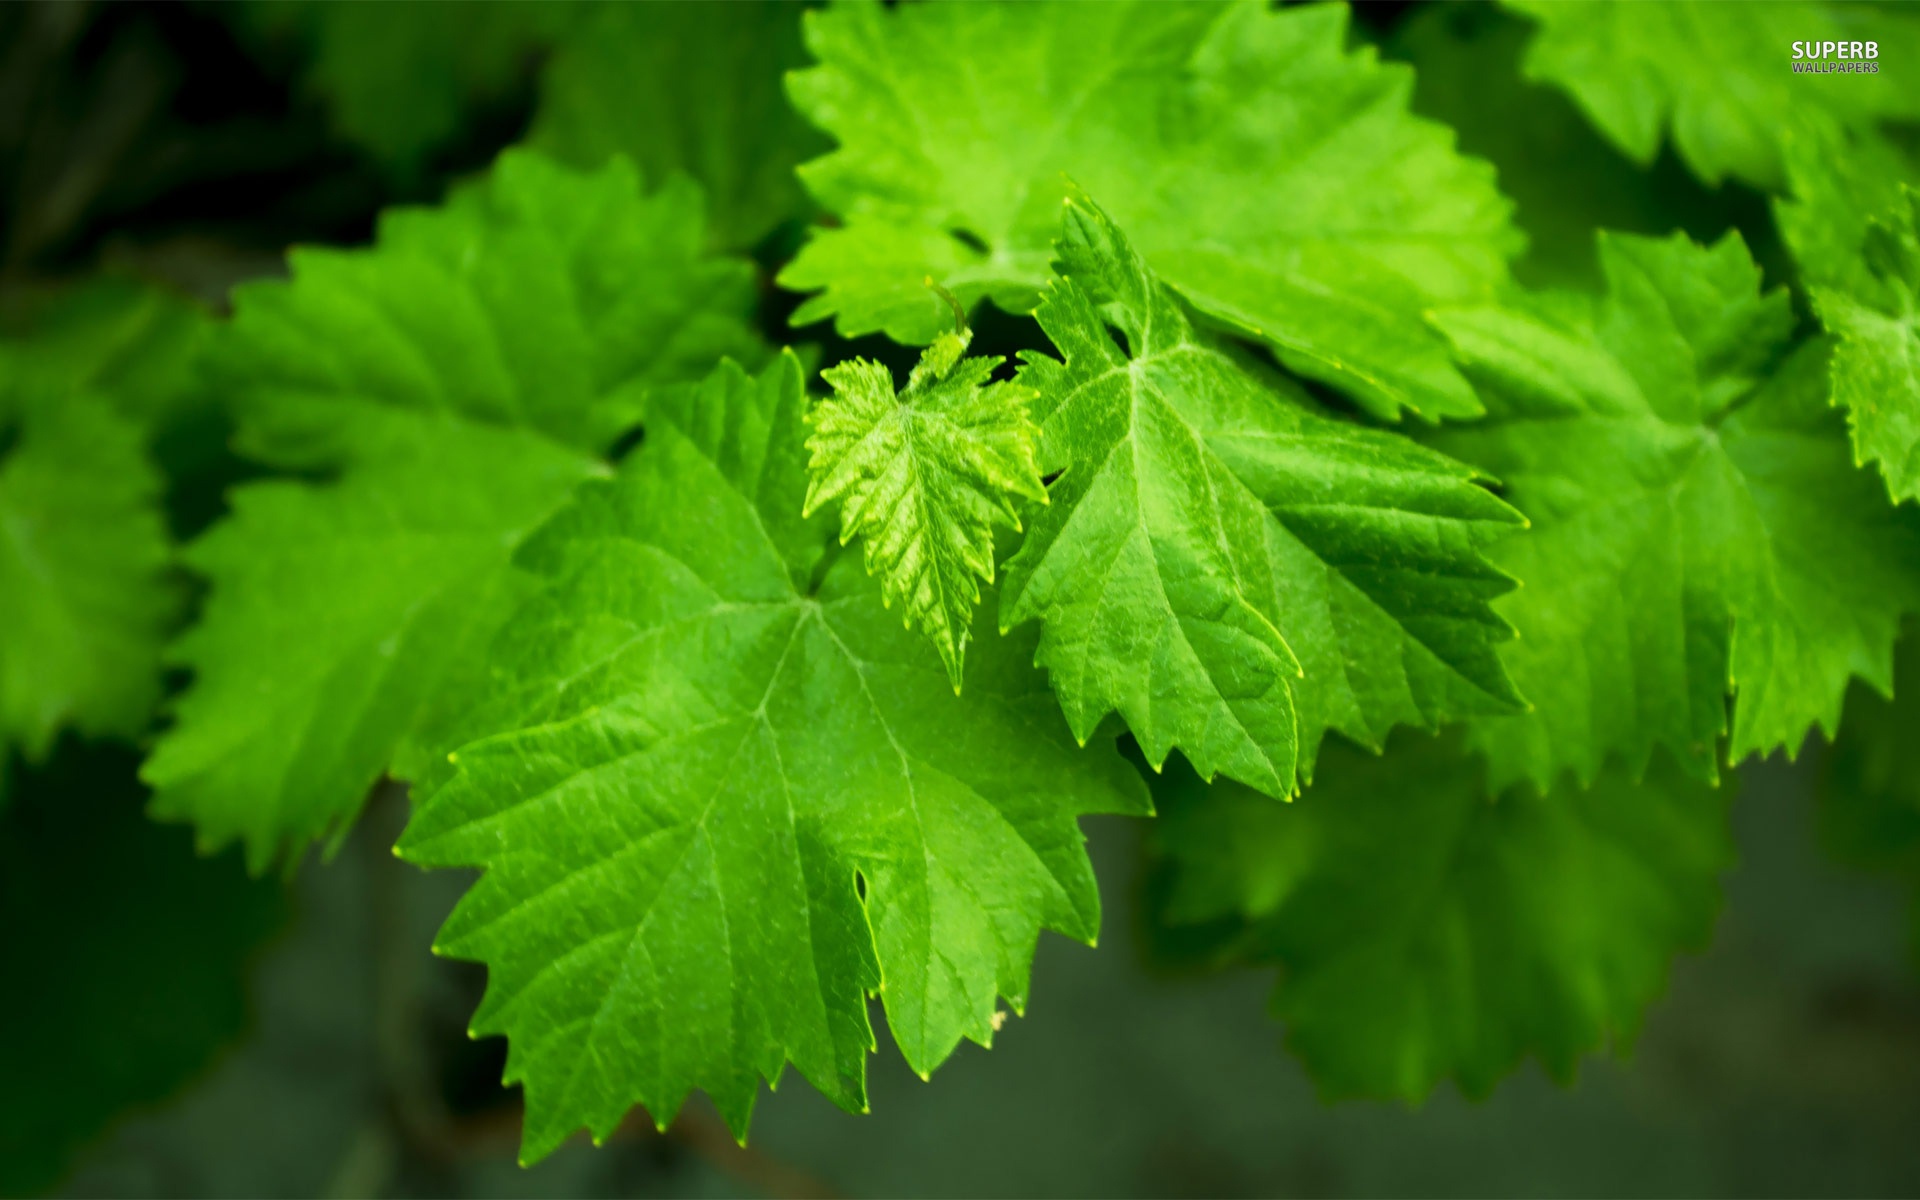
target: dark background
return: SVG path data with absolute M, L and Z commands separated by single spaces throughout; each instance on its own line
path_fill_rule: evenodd
M 761 1104 L 751 1151 L 741 1151 L 699 1103 L 665 1136 L 633 1122 L 604 1150 L 572 1145 L 529 1173 L 515 1167 L 516 1097 L 497 1086 L 504 1046 L 463 1036 L 483 972 L 428 956 L 431 934 L 467 880 L 406 869 L 386 852 L 404 817 L 405 796 L 385 788 L 336 860 L 303 864 L 283 904 L 278 881 L 239 884 L 234 855 L 177 870 L 215 872 L 270 934 L 234 993 L 243 1036 L 177 1094 L 139 1110 L 81 1151 L 61 1192 L 76 1195 L 808 1195 L 1915 1194 L 1920 1184 L 1920 1002 L 1903 890 L 1826 864 L 1812 832 L 1818 748 L 1807 762 L 1749 767 L 1735 815 L 1743 855 L 1711 953 L 1681 962 L 1631 1061 L 1597 1060 L 1566 1090 L 1530 1066 L 1478 1105 L 1445 1090 L 1418 1112 L 1377 1104 L 1321 1105 L 1263 1010 L 1271 978 L 1257 972 L 1201 979 L 1158 974 L 1146 962 L 1138 927 L 1138 829 L 1112 819 L 1088 823 L 1108 908 L 1104 944 L 1094 952 L 1049 935 L 1039 949 L 1030 1016 L 1010 1023 L 991 1053 L 967 1045 L 927 1084 L 910 1075 L 882 1034 L 869 1117 L 843 1115 L 796 1079 Z M 434 199 L 524 132 L 534 100 L 535 58 L 519 85 L 479 102 L 418 170 L 397 176 L 332 134 L 322 102 L 298 85 L 298 49 L 244 39 L 221 9 L 180 5 L 8 4 L 0 19 L 0 318 L 63 282 L 107 270 L 160 281 L 218 307 L 233 281 L 275 272 L 287 244 L 366 242 L 381 206 Z M 57 936 L 31 937 L 0 930 L 0 987 L 29 990 L 46 971 L 82 971 L 104 1008 L 173 1021 L 164 978 L 175 948 L 149 941 L 112 960 L 75 965 Z M 136 810 L 132 754 L 69 742 L 49 767 L 16 780 L 11 822 L 90 802 Z M 1765 255 L 1764 204 L 1738 188 L 1702 193 L 1668 157 L 1611 217 L 1630 228 L 1650 188 L 1699 235 L 1739 223 Z M 172 500 L 179 532 L 203 527 L 240 468 L 225 461 Z M 98 872 L 97 909 L 152 902 L 123 874 Z M 1394 40 L 1410 17 L 1400 4 L 1361 8 L 1363 34 Z M 785 331 L 793 299 L 767 287 L 769 336 L 826 340 L 825 330 Z M 1464 148 L 1498 157 L 1501 131 L 1462 125 Z M 185 835 L 153 840 L 170 864 L 192 864 Z M 49 1036 L 32 1027 L 0 1029 L 0 1048 Z M 1502 169 L 1526 216 L 1530 180 Z M 1617 157 L 1594 142 L 1599 175 L 1618 175 Z M 1423 90 L 1422 103 L 1442 116 L 1448 96 Z M 777 237 L 759 252 L 770 267 L 786 250 Z M 1557 117 L 1543 96 L 1527 128 Z M 1019 337 L 988 322 L 981 342 Z M 185 888 L 164 870 L 151 887 Z

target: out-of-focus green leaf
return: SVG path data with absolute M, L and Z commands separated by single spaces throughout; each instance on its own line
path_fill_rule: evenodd
M 369 251 L 296 250 L 292 278 L 242 288 L 211 365 L 238 414 L 241 448 L 270 465 L 337 475 L 325 483 L 266 481 L 236 491 L 233 515 L 187 552 L 213 584 L 205 615 L 176 650 L 197 675 L 146 769 L 160 815 L 198 824 L 205 847 L 244 837 L 253 867 L 345 830 L 383 770 L 413 776 L 446 747 L 435 742 L 487 674 L 484 650 L 516 587 L 510 559 L 517 541 L 565 502 L 578 480 L 604 470 L 596 455 L 636 421 L 649 388 L 702 374 L 723 354 L 754 360 L 765 352 L 747 321 L 757 298 L 750 263 L 707 253 L 697 187 L 680 179 L 647 196 L 624 159 L 581 173 L 527 152 L 508 153 L 485 183 L 459 193 L 441 209 L 388 212 Z
M 192 1078 L 242 1027 L 246 1013 L 244 972 L 250 956 L 282 922 L 286 905 L 277 882 L 249 882 L 236 855 L 197 860 L 187 832 L 155 825 L 143 816 L 133 756 L 121 750 L 75 747 L 58 754 L 47 767 L 15 776 L 10 807 L 0 808 L 0 935 L 6 982 L 0 989 L 0 1026 L 9 1032 L 0 1068 L 0 1195 L 35 1195 L 55 1185 L 76 1151 L 127 1110 L 161 1100 Z
M 1733 862 L 1727 795 L 1663 767 L 1638 784 L 1613 771 L 1587 790 L 1566 784 L 1543 796 L 1523 786 L 1496 797 L 1485 789 L 1483 765 L 1448 739 L 1402 733 L 1381 757 L 1339 743 L 1326 748 L 1315 784 L 1284 807 L 1233 783 L 1204 784 L 1180 763 L 1156 781 L 1154 916 L 1165 939 L 1208 947 L 1201 959 L 1214 965 L 1272 965 L 1282 970 L 1272 1009 L 1324 1096 L 1421 1101 L 1445 1078 L 1481 1096 L 1526 1057 L 1536 1055 L 1552 1077 L 1569 1081 L 1580 1058 L 1610 1044 L 1624 1050 L 1665 981 L 1675 953 L 1705 946 L 1720 904 L 1719 878 Z
M 1495 787 L 1526 778 L 1544 790 L 1569 771 L 1588 782 L 1617 754 L 1636 772 L 1663 745 L 1694 773 L 1710 778 L 1731 715 L 1731 761 L 1784 748 L 1791 756 L 1814 727 L 1832 735 L 1847 685 L 1856 676 L 1885 688 L 1899 619 L 1920 606 L 1920 513 L 1890 509 L 1876 480 L 1850 463 L 1840 416 L 1827 405 L 1825 344 L 1816 340 L 1787 350 L 1793 319 L 1785 291 L 1761 292 L 1759 274 L 1736 235 L 1706 249 L 1679 235 L 1666 239 L 1604 237 L 1600 257 L 1609 284 L 1605 296 L 1547 295 L 1511 307 L 1445 311 L 1436 315 L 1488 402 L 1485 422 L 1434 433 L 1433 443 L 1498 478 L 1532 527 L 1490 555 L 1523 583 L 1499 608 L 1520 632 L 1504 656 L 1533 712 L 1476 721 L 1471 742 L 1490 757 Z
M 827 141 L 795 112 L 784 93 L 784 73 L 806 62 L 799 33 L 803 4 L 782 0 L 663 0 L 602 5 L 572 28 L 542 72 L 541 101 L 529 139 L 533 145 L 581 166 L 596 166 L 614 152 L 630 156 L 650 180 L 681 170 L 700 182 L 709 200 L 711 237 L 721 246 L 743 250 L 756 244 L 783 223 L 804 216 L 810 206 L 793 170 L 798 163 L 827 149 Z
M 1691 3 L 1684 0 L 1505 0 L 1539 26 L 1525 57 L 1526 75 L 1565 88 L 1602 132 L 1637 163 L 1652 163 L 1664 137 L 1671 136 L 1680 156 L 1701 179 L 1716 186 L 1730 176 L 1762 190 L 1779 191 L 1786 183 L 1782 143 L 1811 118 L 1861 125 L 1881 118 L 1920 119 L 1920 90 L 1906 74 L 1920 57 L 1920 20 L 1894 6 L 1774 0 L 1737 4 Z M 1879 71 L 1868 73 L 1795 73 L 1792 43 L 1810 40 L 1877 44 Z

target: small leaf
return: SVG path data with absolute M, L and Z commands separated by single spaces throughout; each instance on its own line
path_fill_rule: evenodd
M 842 544 L 858 535 L 864 538 L 867 570 L 881 581 L 883 598 L 890 605 L 897 600 L 937 647 L 956 691 L 981 583 L 993 581 L 994 526 L 1019 529 L 1016 499 L 1044 502 L 1047 494 L 1033 460 L 1037 431 L 1027 412 L 1033 392 L 1015 383 L 986 383 L 1001 358 L 962 358 L 971 334 L 964 329 L 940 335 L 926 351 L 897 398 L 886 366 L 858 358 L 822 372 L 836 394 L 816 404 L 809 415 L 810 485 L 803 512 L 809 516 L 826 503 L 841 502 Z

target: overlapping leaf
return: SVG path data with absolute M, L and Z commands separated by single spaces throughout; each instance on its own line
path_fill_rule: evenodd
M 1847 408 L 1858 462 L 1877 462 L 1895 501 L 1920 495 L 1920 235 L 1916 235 L 1915 208 L 1920 171 L 1892 142 L 1875 135 L 1816 124 L 1789 142 L 1787 162 L 1794 197 L 1776 202 L 1775 210 L 1784 240 L 1793 253 L 1819 319 L 1836 340 L 1831 369 L 1832 401 Z
M 747 264 L 706 256 L 698 195 L 688 183 L 643 196 L 630 165 L 579 175 L 529 155 L 504 156 L 490 179 L 439 210 L 389 213 L 373 251 L 296 251 L 292 280 L 243 287 L 215 360 L 239 415 L 242 447 L 269 464 L 337 473 L 327 483 L 268 482 L 236 491 L 233 516 L 189 552 L 214 585 L 204 618 L 177 650 L 197 676 L 147 769 L 159 815 L 195 822 L 207 846 L 244 837 L 252 866 L 343 829 L 383 770 L 414 775 L 486 672 L 482 650 L 514 598 L 512 548 L 597 470 L 594 453 L 633 421 L 648 387 L 703 372 L 721 353 L 760 354 L 745 321 L 755 298 Z
M 14 443 L 0 454 L 0 772 L 8 745 L 17 745 L 29 761 L 43 757 L 59 730 L 70 725 L 92 736 L 132 736 L 146 728 L 159 693 L 160 650 L 176 601 L 164 575 L 171 553 L 159 504 L 161 479 L 145 453 L 142 431 L 96 393 L 44 395 L 10 419 L 0 412 L 0 437 Z
M 1819 830 L 1828 850 L 1845 864 L 1894 877 L 1920 897 L 1920 750 L 1912 733 L 1920 710 L 1920 643 L 1909 634 L 1897 648 L 1892 695 L 1881 695 L 1858 683 L 1847 697 L 1842 729 L 1830 753 L 1825 756 L 1820 784 Z M 1915 950 L 1920 950 L 1920 924 L 1913 928 Z
M 1243 326 L 1270 344 L 1290 368 L 1331 382 L 1383 417 L 1409 407 L 1429 417 L 1474 414 L 1480 407 L 1419 315 L 1430 305 L 1489 294 L 1519 243 L 1487 167 L 1456 155 L 1448 131 L 1407 113 L 1410 73 L 1345 47 L 1346 10 L 1333 6 L 1273 10 L 1252 1 L 1240 4 L 845 5 L 807 16 L 807 43 L 822 65 L 794 76 L 789 87 L 801 110 L 840 141 L 838 150 L 801 168 L 803 181 L 842 225 L 819 232 L 780 278 L 786 287 L 822 290 L 795 313 L 797 323 L 831 317 L 847 335 L 880 330 L 901 341 L 930 342 L 946 318 L 921 281 L 930 274 L 970 304 L 983 296 L 1014 312 L 1032 308 L 1046 279 L 1049 248 L 1069 175 L 1106 204 L 1168 281 L 1202 310 Z
M 1769 2 L 1734 5 L 1685 3 L 1680 0 L 1505 0 L 1540 26 L 1526 57 L 1526 74 L 1566 89 L 1599 129 L 1637 163 L 1650 164 L 1669 132 L 1680 156 L 1701 179 L 1716 185 L 1729 176 L 1762 189 L 1778 191 L 1785 183 L 1783 141 L 1805 125 L 1813 111 L 1844 123 L 1866 123 L 1878 118 L 1920 119 L 1920 94 L 1900 72 L 1920 51 L 1920 22 L 1903 13 L 1862 5 L 1810 2 Z M 1876 73 L 1795 74 L 1792 43 L 1812 40 L 1878 44 Z
M 795 112 L 783 92 L 783 74 L 805 62 L 800 37 L 801 5 L 780 0 L 742 0 L 721 4 L 697 0 L 663 0 L 651 4 L 604 4 L 579 21 L 541 72 L 541 100 L 530 143 L 564 160 L 592 167 L 614 152 L 629 155 L 651 179 L 682 170 L 700 183 L 710 200 L 710 232 L 720 246 L 750 248 L 783 223 L 805 215 L 809 206 L 793 170 L 798 163 L 826 149 L 826 141 Z
M 1002 358 L 961 358 L 970 339 L 965 330 L 942 335 L 924 354 L 898 397 L 886 365 L 856 358 L 822 372 L 835 393 L 810 412 L 811 481 L 804 508 L 808 516 L 830 502 L 841 501 L 843 542 L 862 536 L 868 569 L 880 579 L 886 603 L 902 602 L 906 614 L 933 640 L 956 688 L 960 687 L 964 654 L 982 581 L 993 582 L 994 527 L 1020 528 L 1015 500 L 1045 500 L 1047 493 L 1033 462 L 1037 432 L 1026 410 L 1033 393 L 1018 384 L 986 382 Z
M 157 826 L 143 817 L 133 755 L 123 749 L 70 746 L 50 762 L 15 779 L 12 804 L 0 813 L 0 917 L 11 985 L 0 989 L 0 1022 L 15 1034 L 4 1055 L 6 1087 L 0 1090 L 0 1195 L 39 1195 L 53 1189 L 77 1152 L 129 1109 L 156 1104 L 191 1079 L 219 1049 L 240 1034 L 247 1015 L 246 962 L 283 921 L 287 907 L 277 882 L 248 881 L 236 855 L 212 862 L 196 857 L 187 832 Z
M 1532 308 L 1453 309 L 1437 317 L 1487 398 L 1490 416 L 1478 426 L 1435 433 L 1434 443 L 1497 476 L 1532 528 L 1494 554 L 1525 585 L 1500 607 L 1520 632 L 1505 658 L 1533 713 L 1478 721 L 1472 742 L 1489 756 L 1496 787 L 1524 777 L 1545 789 L 1567 770 L 1586 782 L 1616 753 L 1636 772 L 1664 744 L 1695 774 L 1711 778 L 1732 700 L 1730 760 L 1783 747 L 1792 755 L 1812 726 L 1832 735 L 1848 680 L 1857 676 L 1885 689 L 1899 616 L 1920 604 L 1920 531 L 1911 512 L 1890 510 L 1876 480 L 1850 463 L 1840 417 L 1826 404 L 1826 345 L 1806 342 L 1780 361 L 1793 320 L 1785 293 L 1761 294 L 1759 274 L 1735 234 L 1706 250 L 1677 235 L 1666 240 L 1603 236 L 1604 297 L 1545 296 Z
M 159 693 L 160 649 L 178 600 L 165 574 L 172 553 L 160 503 L 164 484 L 149 451 L 150 430 L 173 415 L 194 387 L 194 365 L 206 323 L 191 305 L 131 284 L 104 282 L 59 296 L 34 311 L 0 346 L 0 775 L 11 746 L 33 761 L 43 757 L 62 728 L 73 727 L 90 736 L 133 736 L 146 728 Z
M 1641 170 L 1592 126 L 1570 97 L 1550 85 L 1524 78 L 1519 64 L 1534 27 L 1527 19 L 1492 4 L 1439 3 L 1412 7 L 1382 41 L 1382 52 L 1407 62 L 1416 72 L 1414 111 L 1454 128 L 1462 151 L 1492 163 L 1502 191 L 1515 201 L 1515 220 L 1527 237 L 1527 252 L 1514 262 L 1514 275 L 1525 283 L 1586 286 L 1599 281 L 1593 230 L 1601 228 L 1633 233 L 1666 234 L 1678 228 L 1708 240 L 1733 225 L 1764 220 L 1764 202 L 1741 188 L 1706 189 L 1677 160 L 1662 158 Z
M 1186 770 L 1170 770 L 1156 785 L 1157 917 L 1180 950 L 1218 964 L 1272 964 L 1282 970 L 1272 1009 L 1325 1096 L 1420 1100 L 1449 1077 L 1471 1096 L 1483 1094 L 1528 1056 L 1537 1056 L 1554 1078 L 1568 1080 L 1582 1055 L 1630 1041 L 1679 950 L 1704 947 L 1720 902 L 1718 879 L 1735 857 L 1726 818 L 1729 796 L 1663 769 L 1637 784 L 1616 769 L 1589 791 L 1565 785 L 1544 796 L 1523 787 L 1496 797 L 1483 788 L 1483 769 L 1452 740 L 1401 736 L 1383 758 L 1329 746 L 1317 783 L 1292 805 L 1278 806 L 1233 783 L 1206 786 Z
M 538 58 L 584 18 L 591 6 L 568 0 L 546 0 L 540 3 L 471 3 L 400 0 L 375 6 L 277 0 L 225 6 L 226 14 L 251 39 L 265 43 L 293 41 L 305 64 L 305 84 L 328 104 L 335 129 L 400 177 L 419 175 L 433 156 L 454 141 L 473 110 L 510 101 L 517 87 L 526 83 Z
M 1198 332 L 1181 305 L 1098 208 L 1080 197 L 1065 209 L 1059 272 L 1038 308 L 1037 318 L 1065 360 L 1028 353 L 1018 381 L 1036 391 L 1043 473 L 1062 472 L 1007 572 L 1000 622 L 1042 621 L 1039 654 L 1075 734 L 1087 738 L 1107 713 L 1118 710 L 1155 766 L 1177 745 L 1208 778 L 1220 771 L 1278 797 L 1290 794 L 1328 728 L 1376 746 L 1392 726 L 1519 708 L 1495 647 L 1511 633 L 1487 605 L 1512 585 L 1478 550 L 1519 523 L 1512 510 L 1477 485 L 1475 472 L 1391 433 L 1331 419 L 1288 382 Z
M 1144 789 L 1111 745 L 1077 750 L 1028 662 L 1031 642 L 985 635 L 969 655 L 964 698 L 953 693 L 937 654 L 886 611 L 855 555 L 822 558 L 832 539 L 825 522 L 795 520 L 807 486 L 800 368 L 786 355 L 754 381 L 729 365 L 702 387 L 655 398 L 645 444 L 614 481 L 591 484 L 523 552 L 546 590 L 513 620 L 496 648 L 495 735 L 458 750 L 453 777 L 423 800 L 400 848 L 415 863 L 487 868 L 440 935 L 441 950 L 488 964 L 491 986 L 473 1029 L 510 1038 L 507 1078 L 526 1089 L 525 1157 L 541 1158 L 582 1124 L 604 1139 L 636 1103 L 665 1125 L 692 1088 L 706 1089 L 737 1133 L 744 1133 L 761 1077 L 773 1081 L 788 1062 L 844 1107 L 863 1107 L 868 995 L 877 991 L 908 1063 L 925 1074 L 964 1037 L 990 1042 L 998 997 L 1023 1007 L 1033 946 L 1042 925 L 1091 941 L 1099 902 L 1075 820 L 1083 812 L 1144 812 Z

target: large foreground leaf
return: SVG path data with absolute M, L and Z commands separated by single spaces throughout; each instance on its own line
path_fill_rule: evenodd
M 855 554 L 822 559 L 832 539 L 825 522 L 795 520 L 807 484 L 799 370 L 789 355 L 754 382 L 729 365 L 703 387 L 656 399 L 645 444 L 614 481 L 589 485 L 523 552 L 547 587 L 509 626 L 495 654 L 502 670 L 489 709 L 501 733 L 459 749 L 451 779 L 424 798 L 399 848 L 412 862 L 487 869 L 440 934 L 440 950 L 487 963 L 491 986 L 472 1028 L 510 1038 L 507 1078 L 526 1089 L 525 1158 L 542 1158 L 582 1124 L 602 1139 L 639 1103 L 664 1127 L 692 1088 L 706 1089 L 737 1133 L 744 1134 L 761 1078 L 776 1080 L 787 1061 L 843 1107 L 863 1108 L 868 994 L 878 993 L 907 1062 L 927 1073 L 964 1037 L 990 1042 L 1000 995 L 1023 1007 L 1034 943 L 1042 925 L 1090 942 L 1098 928 L 1098 898 L 1075 819 L 1084 812 L 1146 812 L 1144 789 L 1110 744 L 1078 750 L 1028 661 L 1032 643 L 985 633 L 968 657 L 964 697 L 956 696 L 933 649 L 886 611 Z
M 279 854 L 344 830 L 383 770 L 415 775 L 485 672 L 482 651 L 513 600 L 512 549 L 598 467 L 594 454 L 634 420 L 649 386 L 703 372 L 720 354 L 760 352 L 744 321 L 755 299 L 747 264 L 705 256 L 698 196 L 689 184 L 645 196 L 624 161 L 585 175 L 519 153 L 504 157 L 489 180 L 438 210 L 389 213 L 372 251 L 296 251 L 293 280 L 243 287 L 215 360 L 239 416 L 243 447 L 270 464 L 338 473 L 329 483 L 267 482 L 236 491 L 233 516 L 189 552 L 214 585 L 204 618 L 177 649 L 197 677 L 146 770 L 159 815 L 196 822 L 206 847 L 243 837 L 256 870 Z
M 840 148 L 800 169 L 812 193 L 843 222 L 818 234 L 780 278 L 786 287 L 823 290 L 795 312 L 797 323 L 831 317 L 845 335 L 880 330 L 901 341 L 930 342 L 947 318 L 921 281 L 931 275 L 970 303 L 984 296 L 1014 312 L 1037 304 L 1068 176 L 1102 199 L 1167 280 L 1202 310 L 1241 325 L 1271 345 L 1290 368 L 1331 382 L 1383 417 L 1408 407 L 1430 417 L 1473 414 L 1480 406 L 1420 316 L 1430 305 L 1488 294 L 1519 244 L 1487 167 L 1454 154 L 1447 130 L 1407 113 L 1411 74 L 1346 47 L 1346 10 L 1335 6 L 1272 10 L 1251 0 L 1242 4 L 847 5 L 807 16 L 807 43 L 822 65 L 794 76 L 789 87 L 800 109 L 840 141 Z
M 1393 725 L 1512 710 L 1520 704 L 1495 652 L 1510 631 L 1487 604 L 1512 584 L 1479 556 L 1479 547 L 1512 529 L 1518 516 L 1477 484 L 1475 472 L 1396 435 L 1331 418 L 1288 382 L 1202 333 L 1101 210 L 1079 197 L 1065 209 L 1058 276 L 1040 304 L 1037 318 L 1066 361 L 1029 353 L 1018 379 L 1038 394 L 1042 472 L 1062 472 L 1007 571 L 1001 625 L 1041 620 L 1040 655 L 1076 736 L 1089 737 L 1107 712 L 1119 711 L 1156 767 L 1176 745 L 1210 778 L 1218 770 L 1276 796 L 1290 794 L 1328 728 L 1376 746 Z
M 1230 782 L 1208 788 L 1186 770 L 1171 770 L 1156 785 L 1156 917 L 1187 954 L 1197 941 L 1213 963 L 1270 964 L 1282 970 L 1272 1009 L 1325 1096 L 1422 1100 L 1445 1078 L 1480 1096 L 1528 1056 L 1536 1056 L 1555 1079 L 1568 1080 L 1582 1055 L 1631 1041 L 1650 1002 L 1662 992 L 1674 953 L 1704 947 L 1720 903 L 1718 879 L 1734 858 L 1726 816 L 1728 796 L 1663 769 L 1637 784 L 1615 771 L 1589 791 L 1565 785 L 1544 796 L 1523 787 L 1496 797 L 1484 789 L 1482 766 L 1447 739 L 1401 736 L 1383 758 L 1329 746 L 1317 783 L 1292 805 L 1279 806 Z
M 1535 712 L 1477 722 L 1472 741 L 1490 757 L 1496 787 L 1524 777 L 1545 788 L 1564 770 L 1591 781 L 1611 753 L 1638 771 L 1662 744 L 1698 775 L 1711 778 L 1732 695 L 1730 760 L 1783 747 L 1792 755 L 1813 725 L 1832 735 L 1848 680 L 1856 675 L 1885 690 L 1899 616 L 1920 604 L 1920 529 L 1912 512 L 1890 510 L 1876 480 L 1850 463 L 1843 427 L 1826 402 L 1826 345 L 1807 342 L 1776 365 L 1793 322 L 1784 291 L 1761 295 L 1758 272 L 1734 234 L 1708 250 L 1677 236 L 1666 240 L 1604 236 L 1600 253 L 1609 288 L 1603 298 L 1543 297 L 1532 310 L 1492 308 L 1446 311 L 1438 317 L 1488 401 L 1489 419 L 1475 427 L 1436 433 L 1435 443 L 1497 476 L 1533 527 L 1495 555 L 1525 585 L 1500 607 L 1520 632 L 1505 659 Z

